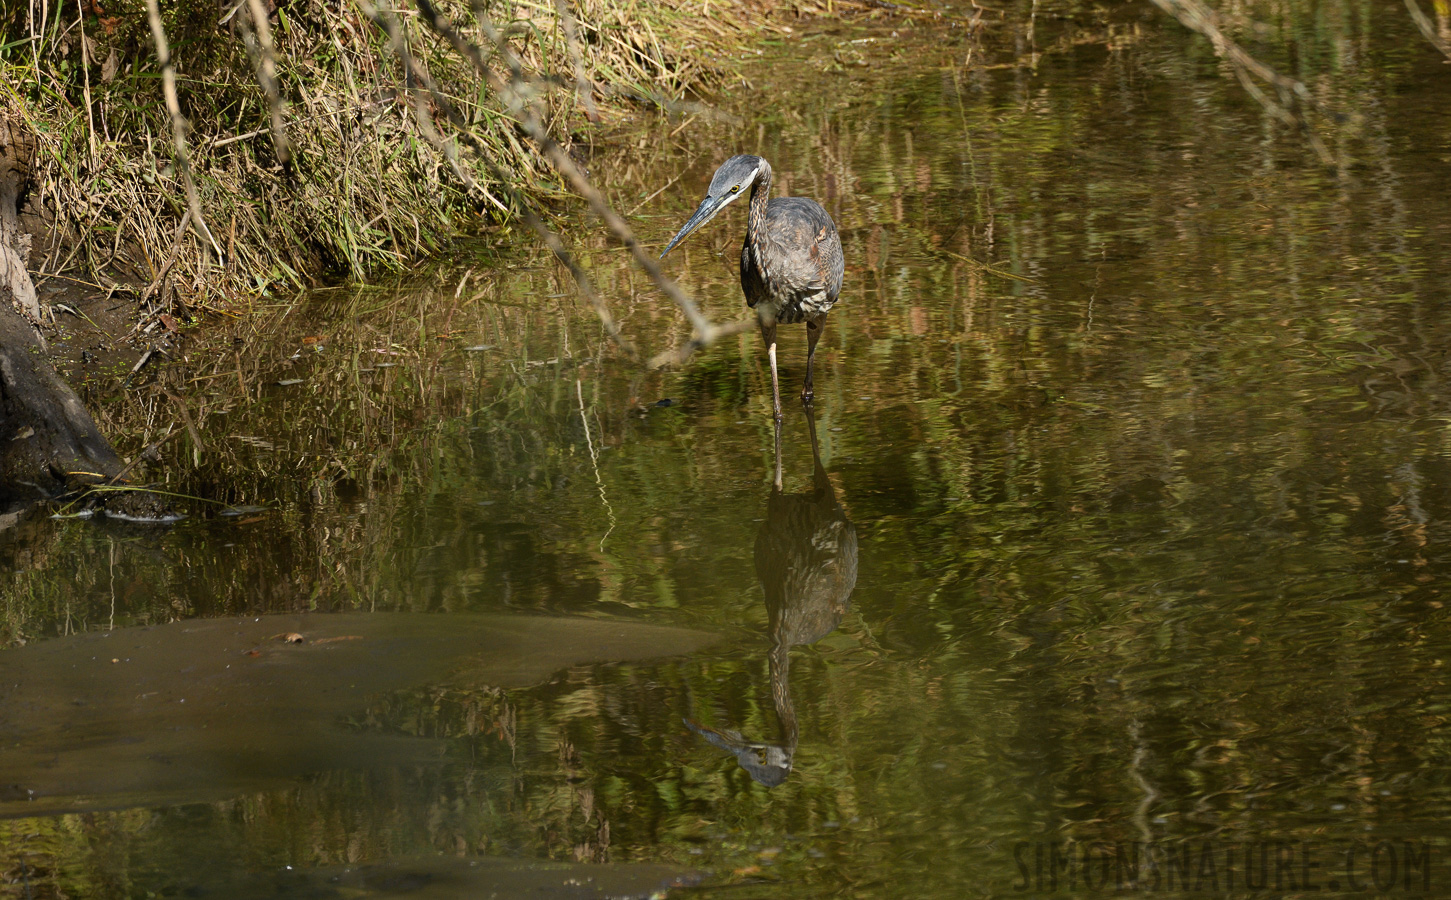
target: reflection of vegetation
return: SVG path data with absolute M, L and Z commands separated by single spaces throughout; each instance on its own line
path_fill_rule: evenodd
M 1295 3 L 1241 40 L 1348 116 L 1332 146 L 1343 171 L 1321 171 L 1301 141 L 1247 99 L 1193 34 L 1146 24 L 1128 7 L 1036 24 L 1038 66 L 1019 65 L 1013 25 L 1001 45 L 950 34 L 894 63 L 889 42 L 860 45 L 876 67 L 835 72 L 751 71 L 757 94 L 792 98 L 710 141 L 769 155 L 790 192 L 821 198 L 843 229 L 848 282 L 817 372 L 824 462 L 861 536 L 862 578 L 842 627 L 796 659 L 791 678 L 803 743 L 792 778 L 769 794 L 679 726 L 701 697 L 724 698 L 721 718 L 754 735 L 774 729 L 760 645 L 683 665 L 571 672 L 545 688 L 497 695 L 391 698 L 390 719 L 458 739 L 447 770 L 323 778 L 295 790 L 160 817 L 169 824 L 194 814 L 265 862 L 434 850 L 599 855 L 607 821 L 610 859 L 666 858 L 803 884 L 802 893 L 948 897 L 1014 882 L 1013 839 L 1342 838 L 1375 832 L 1445 840 L 1445 593 L 1451 532 L 1444 347 L 1448 345 L 1444 125 L 1435 52 L 1368 2 L 1332 7 Z M 271 508 L 252 522 L 208 518 L 158 533 L 39 521 L 14 549 L 3 600 L 10 637 L 125 620 L 229 611 L 350 606 L 438 611 L 496 607 L 630 613 L 715 625 L 758 643 L 767 622 L 749 572 L 772 443 L 755 338 L 713 348 L 679 374 L 640 377 L 617 364 L 586 313 L 536 303 L 564 290 L 556 274 L 510 258 L 463 280 L 469 260 L 425 290 L 320 296 L 315 307 L 281 310 L 267 337 L 190 348 L 192 368 L 165 368 L 105 410 L 133 448 L 168 429 L 183 401 L 199 430 L 167 444 L 166 475 L 183 492 Z M 590 262 L 630 331 L 673 346 L 685 327 L 601 244 Z M 646 149 L 601 156 L 598 180 L 642 202 L 684 158 L 667 139 L 673 123 Z M 730 241 L 687 248 L 690 278 L 714 313 L 739 304 Z M 641 213 L 645 238 L 664 238 L 716 160 L 704 159 Z M 124 813 L 44 825 L 125 833 L 150 855 L 174 846 Z M 802 423 L 788 416 L 787 472 L 805 472 Z M 614 522 L 600 500 L 579 406 L 588 418 Z M 799 45 L 829 70 L 834 37 Z M 493 727 L 508 709 L 510 740 Z

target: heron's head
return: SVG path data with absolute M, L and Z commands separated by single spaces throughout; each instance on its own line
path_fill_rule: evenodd
M 706 197 L 691 217 L 675 236 L 661 255 L 661 259 L 690 234 L 711 220 L 726 206 L 735 200 L 748 194 L 751 186 L 763 176 L 769 178 L 770 168 L 768 163 L 760 157 L 751 155 L 737 155 L 724 162 L 717 170 L 711 181 Z
M 688 719 L 683 719 L 685 725 L 714 745 L 734 755 L 738 763 L 757 782 L 769 788 L 778 786 L 785 781 L 793 767 L 794 745 L 774 745 L 748 741 L 737 730 L 717 731 Z

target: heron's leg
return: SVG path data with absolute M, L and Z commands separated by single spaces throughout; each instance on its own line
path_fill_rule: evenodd
M 781 440 L 782 421 L 779 418 L 774 421 L 774 439 L 775 461 L 774 476 L 773 485 L 776 491 L 782 490 L 782 473 Z
M 779 421 L 782 417 L 779 389 L 779 381 L 776 356 L 776 323 L 773 321 L 768 324 L 763 318 L 760 323 L 761 333 L 767 348 L 771 371 L 773 395 L 773 410 L 775 419 Z
M 831 491 L 831 486 L 820 455 L 819 444 L 814 409 L 809 402 L 806 406 L 806 420 L 811 443 L 813 458 L 813 480 L 814 486 L 818 491 L 822 490 Z
M 808 351 L 806 376 L 801 397 L 803 403 L 811 403 L 814 397 L 813 386 L 813 362 L 817 343 L 824 329 L 825 316 L 819 318 L 807 320 Z

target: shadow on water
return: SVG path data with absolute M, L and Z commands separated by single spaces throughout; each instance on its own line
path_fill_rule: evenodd
M 812 488 L 806 492 L 785 494 L 782 489 L 781 420 L 774 424 L 774 475 L 764 520 L 754 542 L 755 573 L 765 596 L 768 618 L 770 691 L 782 738 L 779 745 L 749 741 L 736 731 L 718 731 L 686 718 L 685 724 L 715 746 L 732 754 L 753 779 L 769 788 L 779 786 L 790 774 L 799 739 L 799 728 L 789 685 L 791 648 L 811 645 L 835 630 L 850 607 L 850 598 L 858 576 L 857 530 L 836 498 L 836 493 L 821 460 L 813 406 L 805 406 L 805 416 L 812 452 Z

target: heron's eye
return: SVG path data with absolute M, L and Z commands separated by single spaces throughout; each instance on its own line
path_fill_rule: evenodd
M 731 187 L 731 193 L 736 193 L 740 190 L 739 185 L 738 185 Z

